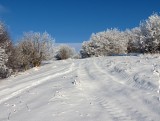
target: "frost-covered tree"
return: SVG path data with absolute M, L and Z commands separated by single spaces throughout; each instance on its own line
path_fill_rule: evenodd
M 158 14 L 154 14 L 152 15 L 146 20 L 140 24 L 140 28 L 143 36 L 143 41 L 145 44 L 144 43 L 145 47 L 145 52 L 153 53 L 160 52 L 160 16 Z
M 84 56 L 88 57 L 93 56 L 103 56 L 117 54 L 125 54 L 127 51 L 128 38 L 127 37 L 125 33 L 126 32 L 122 32 L 116 29 L 108 29 L 107 31 L 101 32 L 94 34 L 92 34 L 90 40 L 86 42 L 83 42 L 82 46 L 82 50 L 81 51 L 82 57 Z
M 24 33 L 24 35 L 16 47 L 14 54 L 17 56 L 17 64 L 22 68 L 27 69 L 31 67 L 39 66 L 41 64 L 42 60 L 47 60 L 52 58 L 53 54 L 53 47 L 54 39 L 46 32 L 42 33 L 42 34 L 38 32 L 27 32 L 29 33 Z
M 58 60 L 62 60 L 66 59 L 71 58 L 74 56 L 75 52 L 75 50 L 69 46 L 67 45 L 60 45 L 58 48 L 57 52 L 56 53 L 55 58 Z
M 153 53 L 160 52 L 160 16 L 158 14 L 154 14 L 152 15 L 146 20 L 140 23 L 140 27 L 137 27 L 130 30 L 127 30 L 126 33 L 128 37 L 129 42 L 128 45 L 128 52 L 132 52 L 145 53 Z
M 143 34 L 142 36 L 141 29 L 138 27 L 136 27 L 130 30 L 127 30 L 125 31 L 126 35 L 128 38 L 128 48 L 127 46 L 128 53 L 144 53 L 145 48 L 145 44 L 143 38 Z
M 4 23 L 2 22 L 0 22 L 0 78 L 4 78 L 8 77 L 11 73 L 11 71 L 8 67 L 8 58 L 11 54 L 11 44 L 12 46 L 8 32 Z
M 95 47 L 93 42 L 91 41 L 84 41 L 82 44 L 82 49 L 80 50 L 81 58 L 87 58 L 95 55 L 95 48 L 97 47 Z
M 0 78 L 6 78 L 10 76 L 11 72 L 11 70 L 6 66 L 7 60 L 8 62 L 8 57 L 6 53 L 5 54 L 5 49 L 4 49 L 0 47 Z
M 7 52 L 9 49 L 9 47 L 11 44 L 10 38 L 8 32 L 4 23 L 0 21 L 0 47 L 5 49 Z

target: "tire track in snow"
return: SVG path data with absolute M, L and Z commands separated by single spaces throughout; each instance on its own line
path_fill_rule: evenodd
M 69 90 L 65 87 L 61 90 L 58 91 L 53 99 L 52 97 L 50 101 L 54 101 L 54 98 L 58 98 L 62 98 L 65 104 L 74 104 L 70 109 L 71 113 L 68 113 L 68 109 L 65 113 L 71 114 L 71 116 L 75 117 L 75 113 L 71 110 L 79 110 L 79 104 L 83 110 L 81 110 L 81 114 L 79 113 L 76 115 L 82 116 L 84 113 L 84 120 L 90 119 L 85 114 L 88 114 L 93 120 L 100 121 L 159 121 L 159 117 L 158 112 L 154 116 L 154 113 L 149 106 L 149 109 L 143 101 L 149 101 L 148 103 L 158 104 L 153 102 L 154 101 L 149 98 L 144 96 L 148 96 L 143 90 L 138 90 L 138 88 L 131 85 L 127 83 L 125 78 L 120 75 L 123 78 L 119 78 L 119 75 L 111 75 L 108 69 L 113 69 L 115 63 L 110 62 L 111 66 L 106 70 L 104 64 L 103 66 L 102 60 L 98 59 L 88 59 L 84 60 L 77 62 L 79 63 L 72 62 L 72 65 L 70 66 L 67 65 L 64 69 L 58 68 L 61 73 L 56 73 L 55 78 L 50 72 L 49 79 L 47 79 L 42 76 L 41 77 L 45 81 L 39 80 L 43 82 L 38 82 L 31 86 L 34 86 L 27 89 L 31 89 L 34 87 L 39 86 L 42 84 L 49 84 L 46 80 L 51 80 L 58 77 L 65 75 L 72 75 L 66 79 L 71 79 L 70 77 L 77 82 L 74 87 L 73 85 L 69 86 Z M 22 90 L 21 92 L 17 92 L 16 96 L 22 93 L 27 90 Z M 72 99 L 77 99 L 77 100 L 81 99 L 83 101 L 78 101 L 77 103 L 73 103 L 75 100 Z M 61 114 L 62 115 L 58 115 L 64 118 L 62 119 L 65 120 L 68 118 Z M 68 98 L 66 103 L 64 97 Z M 101 119 L 95 119 L 92 117 L 97 117 Z M 96 113 L 91 111 L 96 109 Z M 67 90 L 67 94 L 63 93 L 63 91 L 66 92 Z M 60 103 L 58 99 L 56 103 Z M 57 113 L 60 114 L 61 110 Z M 61 72 L 62 69 L 65 72 Z M 76 95 L 80 95 L 77 98 Z M 57 114 L 55 112 L 55 117 Z M 8 90 L 3 91 L 7 92 Z M 48 86 L 44 87 L 47 88 Z M 69 109 L 68 107 L 65 108 Z M 143 96 L 145 97 L 139 97 Z M 85 107 L 84 104 L 82 104 L 85 103 Z M 73 97 L 68 97 L 71 96 Z M 155 105 L 150 105 L 153 106 Z
M 76 79 L 78 83 L 75 85 L 82 95 L 82 96 L 86 103 L 87 101 L 89 105 L 93 107 L 92 108 L 91 110 L 88 110 L 87 114 L 91 116 L 89 117 L 95 117 L 95 115 L 92 110 L 92 109 L 97 108 L 95 109 L 101 110 L 100 106 L 98 105 L 94 105 L 94 103 L 93 99 L 94 95 L 92 93 L 95 89 L 96 91 L 98 87 L 97 84 L 99 78 L 100 77 L 95 74 L 93 74 L 93 73 L 89 67 L 93 64 L 92 62 L 88 62 L 88 60 L 85 60 L 83 61 L 77 65 L 78 69 L 76 73 L 77 73 L 76 76 L 77 74 L 77 79 Z M 113 119 L 111 118 L 110 117 L 106 112 L 105 117 L 110 121 Z M 94 68 L 93 65 L 92 67 Z
M 102 106 L 111 116 L 113 121 L 137 121 L 132 118 L 131 117 L 128 113 L 127 111 L 126 111 L 121 107 L 119 105 L 114 99 L 110 99 L 106 97 L 101 96 L 100 98 L 98 95 L 95 98 L 95 102 L 96 102 Z M 120 85 L 124 86 L 124 83 L 116 80 L 115 79 L 110 77 L 107 72 L 106 72 L 102 69 L 103 68 L 99 66 L 96 61 L 93 61 L 93 63 L 97 70 L 97 72 L 99 72 L 106 76 L 107 77 L 103 79 L 105 80 L 101 80 L 101 81 L 105 81 L 105 82 L 103 82 L 103 85 L 106 81 L 106 83 L 105 85 L 109 88 L 112 87 L 113 91 L 115 90 L 115 91 L 119 88 L 119 84 Z M 111 81 L 113 81 L 113 79 L 115 83 L 116 81 L 116 86 L 114 85 L 111 84 L 115 84 L 110 82 Z M 108 77 L 111 78 L 111 80 L 109 79 L 107 82 L 106 80 Z M 106 84 L 109 83 L 111 85 Z M 98 62 L 100 62 L 99 60 Z M 101 93 L 100 91 L 99 93 Z
M 69 69 L 70 65 L 71 64 L 66 64 L 60 68 L 57 69 L 56 67 L 52 67 L 52 65 L 49 66 L 51 67 L 44 69 L 43 67 L 38 71 L 37 72 L 39 73 L 35 73 L 34 75 L 34 73 L 29 76 L 28 79 L 28 80 L 32 80 L 42 77 L 53 74 L 58 71 L 62 71 L 66 68 L 68 67 Z M 24 79 L 25 81 L 25 79 L 22 74 L 22 77 L 19 78 L 23 78 L 19 80 L 22 82 L 22 84 Z M 34 69 L 33 67 L 32 71 Z M 51 70 L 52 68 L 52 72 Z
M 60 68 L 52 71 L 50 69 L 45 72 L 43 72 L 37 75 L 31 75 L 31 77 L 27 77 L 29 76 L 25 77 L 23 75 L 23 79 L 18 79 L 20 80 L 14 83 L 11 83 L 11 85 L 8 85 L 7 88 L 1 89 L 0 97 L 4 97 L 3 96 L 11 94 L 13 92 L 17 92 L 15 91 L 20 90 L 26 87 L 26 85 L 31 85 L 32 83 L 36 83 L 36 81 L 42 78 L 47 77 L 51 75 L 54 75 L 56 73 L 61 73 L 65 69 L 68 67 L 62 67 L 64 68 Z M 68 68 L 70 67 L 69 65 Z
M 118 79 L 118 81 L 116 80 L 116 82 L 126 85 L 128 87 L 135 89 L 139 89 L 139 91 L 147 96 L 149 95 L 153 97 L 154 98 L 159 97 L 157 93 L 157 88 L 154 86 L 150 86 L 147 84 L 143 85 L 143 84 L 136 83 L 135 80 L 137 76 L 135 75 L 139 75 L 139 72 L 135 73 L 134 75 L 130 75 L 126 73 L 123 69 L 119 69 L 117 66 L 117 63 L 113 63 L 110 59 L 109 64 L 112 64 L 108 67 L 110 68 L 105 69 L 104 70 L 104 66 L 105 68 L 107 67 L 105 66 L 106 64 L 105 65 L 101 65 L 104 64 L 104 62 L 102 63 L 100 59 L 99 60 L 97 66 L 102 73 L 108 73 L 108 75 L 110 71 L 111 73 L 109 76 L 112 78 L 114 79 L 112 80 Z M 118 76 L 119 77 L 115 78 L 116 76 L 115 76 L 117 73 L 118 75 Z M 149 65 L 153 65 L 152 63 Z M 114 68 L 116 67 L 117 69 Z M 112 73 L 113 71 L 114 73 Z M 113 74 L 114 74 L 115 74 L 114 76 Z M 147 100 L 146 98 L 145 100 Z M 123 80 L 125 81 L 122 81 Z M 142 89 L 144 90 L 141 90 Z
M 137 79 L 137 75 L 138 77 L 139 72 L 135 73 L 134 76 L 130 75 L 125 72 L 125 69 L 122 69 L 118 67 L 118 64 L 114 63 L 114 67 L 112 64 L 113 67 L 107 68 L 107 70 L 102 69 L 102 66 L 103 66 L 103 68 L 106 66 L 100 65 L 96 64 L 96 66 L 100 72 L 101 71 L 102 73 L 106 73 L 111 72 L 112 75 L 109 76 L 112 76 L 114 78 L 116 77 L 112 74 L 116 74 L 120 76 L 118 78 L 122 79 L 117 82 L 123 84 L 124 84 L 128 86 L 140 89 L 149 90 L 147 91 L 156 92 L 157 90 L 157 89 L 154 85 L 154 87 L 149 85 L 149 83 L 145 84 L 141 84 L 140 82 L 136 81 Z M 99 61 L 100 63 L 100 58 Z M 123 80 L 125 81 L 122 81 Z
M 2 87 L 4 88 L 0 88 L 0 91 L 2 92 L 7 92 L 5 91 L 7 87 L 7 90 L 10 90 L 17 87 L 17 85 L 20 87 L 24 85 L 25 88 L 25 84 L 27 84 L 32 83 L 33 79 L 34 81 L 47 76 L 52 75 L 55 73 L 63 71 L 67 66 L 69 69 L 70 65 L 71 64 L 66 64 L 62 67 L 57 69 L 58 68 L 53 67 L 55 68 L 52 67 L 53 64 L 50 65 L 47 65 L 48 68 L 49 66 L 48 70 L 45 66 L 45 68 L 41 67 L 40 70 L 36 71 L 34 71 L 34 68 L 30 70 L 27 71 L 21 75 L 20 75 L 15 78 L 16 77 L 10 78 L 9 78 L 7 83 Z M 0 93 L 0 97 L 7 94 L 5 94 L 5 93 Z M 10 83 L 13 82 L 15 83 Z M 52 68 L 52 72 L 51 70 Z M 11 80 L 13 81 L 10 81 Z
M 129 75 L 126 71 L 118 67 L 118 63 L 117 65 L 115 65 L 113 70 L 111 71 L 113 71 L 118 74 L 120 74 L 118 75 L 126 80 L 126 84 L 131 85 L 133 87 L 140 89 L 142 89 L 154 92 L 157 90 L 155 86 L 151 85 L 150 84 L 149 82 L 145 82 L 145 79 L 143 82 L 140 78 L 139 80 L 139 74 L 142 72 L 138 72 L 133 75 Z M 149 65 L 151 65 L 150 63 Z M 147 65 L 148 67 L 148 64 Z M 124 68 L 124 65 L 123 66 Z
M 49 80 L 50 79 L 55 78 L 59 76 L 61 76 L 68 73 L 72 72 L 73 70 L 74 63 L 72 63 L 70 67 L 69 66 L 69 70 L 67 66 L 65 71 L 64 69 L 63 71 L 59 73 L 59 72 L 52 75 L 48 75 L 47 77 L 42 77 L 44 78 L 40 77 L 41 78 L 43 78 L 38 80 L 40 81 L 33 82 L 29 84 L 27 85 L 29 86 L 22 87 L 22 88 L 17 90 L 12 93 L 7 95 L 7 96 L 1 98 L 0 100 L 0 104 L 1 104 L 6 101 L 22 93 L 27 90 L 37 86 Z M 33 81 L 35 81 L 34 79 Z
M 106 84 L 106 86 L 108 82 L 107 80 L 106 82 L 107 76 L 108 75 L 104 75 L 104 71 L 99 68 L 98 67 L 95 62 L 96 61 L 92 61 L 91 65 L 93 66 L 89 66 L 87 67 L 91 67 L 86 69 L 85 67 L 81 68 L 78 75 L 81 76 L 81 79 L 86 79 L 84 80 L 89 82 L 90 83 L 85 83 L 82 90 L 82 94 L 84 90 L 84 92 L 86 100 L 88 100 L 94 104 L 94 106 L 99 107 L 100 104 L 101 106 L 104 110 L 105 115 L 110 115 L 107 117 L 110 117 L 110 120 L 117 121 L 137 121 L 133 119 L 127 114 L 127 110 L 126 113 L 123 109 L 119 108 L 118 104 L 114 103 L 114 100 L 108 99 L 104 97 L 102 97 L 96 96 L 96 92 L 93 91 L 97 90 L 96 91 L 100 90 L 99 91 L 100 94 L 101 92 L 100 88 L 88 88 L 88 85 L 92 85 L 92 87 L 94 82 L 95 84 L 93 85 L 97 86 L 101 86 L 97 83 Z M 97 72 L 95 75 L 93 70 L 94 70 Z M 87 96 L 85 92 L 88 92 L 88 94 Z M 101 81 L 105 81 L 105 82 L 101 83 L 103 82 Z M 90 76 L 93 75 L 95 76 Z
M 135 115 L 135 117 L 139 117 L 139 119 L 141 119 L 145 121 L 159 121 L 158 116 L 159 114 L 160 116 L 160 112 L 158 108 L 159 108 L 158 99 L 156 99 L 158 96 L 157 92 L 156 94 L 157 89 L 153 87 L 146 85 L 142 85 L 138 83 L 136 83 L 133 76 L 129 75 L 124 71 L 118 71 L 117 73 L 121 75 L 119 76 L 123 78 L 121 79 L 127 80 L 127 83 L 123 83 L 127 86 L 132 89 L 132 88 L 135 89 L 133 88 L 137 89 L 133 91 L 137 91 L 133 93 L 142 100 L 141 101 L 142 105 L 144 105 L 143 107 L 147 108 L 145 109 L 147 110 L 143 111 L 140 108 L 138 112 L 137 108 L 136 110 L 134 107 L 132 113 L 136 112 Z M 146 115 L 143 114 L 150 114 L 151 109 L 154 113 L 155 113 L 153 117 L 156 119 L 154 120 L 151 119 Z M 139 74 L 138 72 L 134 74 L 134 76 Z M 133 100 L 130 100 L 126 102 L 130 102 Z M 112 75 L 113 79 L 114 78 L 116 77 Z M 153 105 L 153 103 L 154 101 L 154 104 L 158 104 L 157 105 Z M 142 112 L 145 112 L 147 113 L 145 113 L 142 114 Z M 119 75 L 117 78 L 118 79 Z M 137 90 L 138 87 L 138 92 Z M 123 99 L 126 100 L 128 99 Z M 141 111 L 141 113 L 139 112 L 140 111 Z M 136 100 L 138 100 L 137 98 Z M 129 107 L 129 104 L 128 105 Z
M 125 117 L 126 119 L 127 120 L 135 120 L 142 119 L 144 121 L 153 121 L 153 119 L 152 119 L 146 115 L 145 114 L 146 111 L 146 114 L 149 114 L 150 113 L 150 109 L 149 112 L 147 109 L 144 111 L 145 110 L 136 109 L 135 107 L 131 107 L 129 103 L 128 105 L 125 103 L 132 102 L 133 102 L 134 106 L 135 105 L 137 104 L 134 104 L 133 99 L 132 99 L 128 97 L 126 96 L 128 95 L 123 95 L 123 97 L 120 97 L 124 99 L 122 100 L 118 100 L 116 105 L 116 102 L 115 104 L 116 106 L 114 107 L 118 107 L 120 105 L 125 105 L 120 108 L 121 112 L 124 112 L 120 114 L 120 118 L 118 113 L 118 115 L 117 116 L 116 111 L 114 114 L 117 120 L 118 117 L 118 121 L 122 119 L 123 120 L 122 121 L 125 120 L 125 119 L 123 119 Z M 114 77 L 113 77 L 110 75 L 108 75 L 108 73 L 102 69 L 103 68 L 98 65 L 97 65 L 95 61 L 94 60 L 94 64 L 98 71 L 106 75 L 111 77 L 111 81 L 113 81 L 120 84 L 120 85 L 113 84 L 115 85 L 113 89 L 113 92 L 115 89 L 115 91 L 121 87 L 129 89 L 131 89 L 133 88 L 128 85 L 124 83 L 119 80 L 118 80 Z M 100 97 L 98 98 L 97 96 L 97 98 L 102 106 L 107 107 L 105 106 L 111 107 L 109 108 L 113 110 L 112 111 L 118 110 L 111 106 L 114 106 L 112 105 L 108 105 L 108 104 L 105 100 L 105 98 Z M 154 121 L 158 121 L 158 116 L 155 114 L 154 116 L 156 120 Z M 107 99 L 107 101 L 114 102 L 114 100 L 111 100 Z M 131 114 L 126 113 L 127 112 L 129 111 L 130 113 Z M 129 115 L 130 115 L 129 119 L 127 118 L 128 116 Z M 122 104 L 118 104 L 119 101 Z M 143 106 L 147 108 L 146 106 L 146 105 Z M 111 86 L 107 88 L 109 88 L 112 86 L 110 85 Z M 133 110 L 130 111 L 130 109 L 131 109 Z M 137 93 L 136 93 L 137 95 L 139 94 Z M 133 113 L 134 115 L 134 116 L 132 115 Z M 127 114 L 126 116 L 125 113 Z M 112 84 L 111 82 L 110 84 Z M 142 113 L 143 111 L 143 115 Z
M 127 113 L 126 111 L 125 113 L 125 111 L 120 108 L 122 107 L 118 107 L 120 106 L 113 100 L 102 97 L 95 97 L 95 101 L 94 99 L 95 103 L 97 103 L 101 105 L 101 106 L 104 110 L 105 111 L 111 116 L 113 121 L 136 121 L 130 117 Z
M 148 91 L 156 92 L 157 89 L 156 88 L 151 86 L 148 84 L 142 84 L 142 83 L 137 81 L 137 77 L 139 74 L 139 72 L 135 73 L 134 76 L 132 76 L 128 74 L 124 71 L 119 70 L 116 68 L 119 68 L 115 66 L 114 71 L 115 73 L 119 74 L 119 76 L 125 80 L 126 80 L 125 84 L 129 85 L 136 88 L 141 89 L 150 90 Z

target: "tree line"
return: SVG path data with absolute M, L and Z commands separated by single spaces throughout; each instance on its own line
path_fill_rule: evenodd
M 46 32 L 42 33 L 36 32 L 30 32 L 24 33 L 21 39 L 15 44 L 12 42 L 6 27 L 4 24 L 5 23 L 0 22 L 0 78 L 4 78 L 8 77 L 13 73 L 26 70 L 35 67 L 40 66 L 42 61 L 49 60 L 53 59 L 54 57 L 57 61 L 58 60 L 66 59 L 72 57 L 75 53 L 74 49 L 66 45 L 61 45 L 57 47 L 54 46 L 55 40 Z
M 155 13 L 156 14 L 152 14 L 149 18 L 144 21 L 140 22 L 140 23 L 139 27 L 136 27 L 132 29 L 126 29 L 125 31 L 121 31 L 115 28 L 113 29 L 107 29 L 106 31 L 95 33 L 97 34 L 92 34 L 89 41 L 84 41 L 82 44 L 82 49 L 80 52 L 83 58 L 95 56 L 105 56 L 118 54 L 137 53 L 159 53 L 160 51 L 160 17 L 159 15 Z

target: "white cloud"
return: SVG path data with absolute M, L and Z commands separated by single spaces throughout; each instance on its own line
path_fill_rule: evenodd
M 55 43 L 56 47 L 57 46 L 65 44 L 71 47 L 75 48 L 76 51 L 79 52 L 81 48 L 82 44 L 83 43 Z

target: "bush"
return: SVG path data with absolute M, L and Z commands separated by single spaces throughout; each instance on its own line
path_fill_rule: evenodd
M 140 26 L 135 28 L 131 30 L 127 30 L 126 32 L 129 40 L 128 47 L 128 52 L 131 53 L 129 52 L 136 53 L 134 52 L 139 53 L 159 53 L 160 51 L 160 16 L 158 14 L 154 14 L 152 15 L 146 20 L 140 23 Z
M 142 40 L 143 40 L 145 47 L 145 52 L 148 53 L 155 53 L 160 52 L 160 16 L 158 14 L 154 14 L 152 15 L 146 20 L 140 24 L 140 28 L 143 36 Z
M 11 76 L 12 71 L 10 71 L 12 70 L 8 68 L 4 65 L 3 65 L 1 66 L 0 67 L 0 78 L 9 78 L 7 77 Z
M 86 57 L 97 56 L 95 57 L 100 56 L 104 56 L 118 54 L 125 54 L 127 52 L 127 48 L 128 38 L 126 36 L 125 32 L 122 32 L 116 29 L 111 29 L 103 32 L 95 33 L 97 34 L 92 34 L 92 35 L 89 41 L 85 42 L 83 42 L 82 46 L 82 50 L 80 52 L 82 56 L 82 58 Z
M 72 58 L 75 53 L 75 50 L 72 48 L 66 45 L 61 45 L 58 47 L 58 51 L 56 53 L 55 58 L 58 60 L 64 60 L 65 59 Z
M 134 28 L 130 30 L 126 30 L 126 35 L 128 38 L 128 44 L 127 49 L 128 53 L 144 53 L 145 47 L 144 43 L 142 39 L 142 33 L 140 28 L 139 27 L 135 27 L 137 28 Z
M 52 58 L 53 52 L 53 44 L 54 40 L 53 39 L 47 32 L 41 33 L 43 34 L 36 32 L 28 32 L 30 33 L 25 33 L 21 40 L 15 48 L 13 53 L 12 53 L 16 58 L 15 64 L 17 68 L 21 70 L 22 69 L 26 69 L 24 70 L 34 67 L 39 66 L 43 60 L 47 60 Z M 13 56 L 12 58 L 14 58 Z

